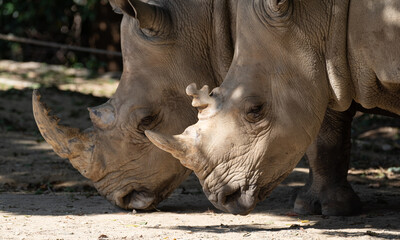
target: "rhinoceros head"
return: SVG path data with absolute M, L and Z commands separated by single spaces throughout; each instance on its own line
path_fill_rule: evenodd
M 189 104 L 189 98 L 183 90 L 194 78 L 197 83 L 215 86 L 226 73 L 233 51 L 228 42 L 220 43 L 226 47 L 211 51 L 215 47 L 211 37 L 213 25 L 210 5 L 214 1 L 158 1 L 156 6 L 136 0 L 114 0 L 110 1 L 116 12 L 124 14 L 121 24 L 121 41 L 124 67 L 119 86 L 111 99 L 101 106 L 88 108 L 93 127 L 84 131 L 60 125 L 57 119 L 49 115 L 49 111 L 40 100 L 38 92 L 33 93 L 33 108 L 38 127 L 46 140 L 61 157 L 68 158 L 72 164 L 83 175 L 92 180 L 99 192 L 116 205 L 128 209 L 150 209 L 170 194 L 175 187 L 191 172 L 169 154 L 157 148 L 146 138 L 144 131 L 152 129 L 167 134 L 179 133 L 187 126 L 195 122 L 196 111 Z M 221 60 L 211 55 L 220 52 Z M 219 66 L 227 66 L 221 71 L 215 69 Z
M 193 170 L 199 178 L 205 192 L 211 202 L 219 209 L 238 214 L 246 214 L 290 173 L 318 133 L 327 107 L 333 94 L 329 89 L 327 64 L 324 58 L 326 47 L 325 40 L 329 31 L 329 14 L 320 14 L 333 10 L 320 1 L 262 0 L 238 1 L 237 26 L 237 35 L 233 62 L 222 85 L 209 93 L 207 87 L 197 90 L 194 85 L 188 86 L 187 91 L 193 98 L 192 104 L 199 109 L 199 121 L 185 130 L 182 135 L 168 136 L 151 131 L 145 133 L 153 143 L 162 149 L 171 153 L 180 160 L 183 165 Z M 338 53 L 341 42 L 337 41 Z

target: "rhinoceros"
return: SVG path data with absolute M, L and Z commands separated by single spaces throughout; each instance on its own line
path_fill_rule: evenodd
M 356 1 L 342 0 L 251 0 L 237 2 L 236 29 L 234 58 L 224 82 L 210 93 L 206 86 L 199 90 L 195 85 L 188 86 L 187 93 L 194 98 L 192 103 L 199 111 L 197 123 L 189 127 L 180 135 L 168 135 L 149 130 L 144 132 L 154 144 L 178 158 L 183 165 L 193 170 L 198 177 L 209 200 L 219 209 L 236 214 L 247 214 L 275 188 L 292 170 L 307 150 L 312 170 L 311 181 L 296 199 L 295 210 L 304 213 L 314 213 L 318 210 L 327 215 L 346 215 L 359 211 L 360 201 L 346 180 L 350 147 L 350 124 L 355 110 L 362 109 L 387 113 L 398 117 L 400 113 L 400 14 L 400 1 L 386 1 L 364 0 Z
M 199 84 L 219 85 L 226 74 L 233 56 L 233 47 L 228 9 L 230 5 L 228 1 L 196 0 L 157 1 L 151 4 L 144 1 L 134 0 L 109 0 L 116 13 L 124 14 L 121 24 L 121 39 L 123 59 L 123 71 L 118 88 L 113 96 L 103 105 L 89 108 L 90 116 L 93 126 L 83 131 L 59 124 L 59 120 L 49 114 L 49 109 L 40 100 L 40 94 L 35 90 L 33 94 L 33 110 L 36 121 L 42 135 L 59 156 L 69 159 L 72 165 L 84 176 L 92 181 L 97 190 L 111 202 L 124 209 L 151 209 L 170 194 L 191 172 L 169 154 L 156 148 L 145 136 L 144 130 L 152 129 L 168 134 L 175 134 L 196 121 L 196 112 L 189 104 L 189 99 L 183 88 L 193 81 Z

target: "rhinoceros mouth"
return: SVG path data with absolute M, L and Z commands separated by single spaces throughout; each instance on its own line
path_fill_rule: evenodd
M 238 186 L 233 188 L 228 186 L 224 187 L 219 193 L 212 193 L 206 194 L 211 203 L 217 208 L 223 211 L 232 213 L 233 214 L 247 215 L 253 210 L 258 202 L 258 195 L 260 190 L 257 186 L 253 185 L 248 185 L 250 186 L 242 187 Z
M 256 207 L 257 203 L 263 201 L 275 188 L 282 181 L 289 175 L 291 171 L 288 171 L 278 176 L 268 183 L 264 185 L 260 184 L 254 184 L 242 186 L 230 186 L 228 185 L 224 186 L 215 192 L 211 192 L 203 186 L 203 189 L 209 200 L 215 207 L 223 211 L 233 213 L 231 214 L 247 215 Z
M 148 191 L 143 191 L 131 190 L 126 194 L 121 196 L 117 201 L 117 205 L 125 209 L 130 209 L 128 210 L 135 209 L 148 210 L 153 209 L 156 205 L 156 195 Z

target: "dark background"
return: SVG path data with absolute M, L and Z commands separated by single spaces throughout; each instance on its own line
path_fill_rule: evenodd
M 112 51 L 120 51 L 120 41 L 119 26 L 121 19 L 121 15 L 114 13 L 107 0 L 64 0 L 60 1 L 50 0 L 0 0 L 0 34 L 13 34 L 14 36 L 69 45 L 87 47 L 107 50 Z M 64 65 L 70 67 L 79 68 L 84 67 L 96 72 L 101 73 L 108 71 L 121 71 L 122 68 L 121 57 L 110 56 L 106 55 L 84 53 L 62 49 L 52 48 L 14 42 L 0 40 L 0 59 L 8 59 L 18 61 L 33 61 Z

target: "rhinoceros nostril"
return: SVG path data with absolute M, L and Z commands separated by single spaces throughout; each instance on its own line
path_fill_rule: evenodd
M 235 202 L 241 195 L 241 190 L 240 188 L 238 189 L 232 193 L 227 195 L 223 198 L 221 203 L 225 205 L 229 204 L 230 203 Z
M 153 204 L 155 200 L 156 199 L 154 194 L 143 191 L 139 191 L 133 190 L 122 198 L 123 203 L 126 209 L 149 209 L 153 207 Z
M 124 207 L 125 205 L 127 209 L 129 204 L 130 204 L 132 196 L 134 191 L 133 191 L 131 192 L 130 192 L 126 195 L 121 198 L 122 199 L 122 203 Z

